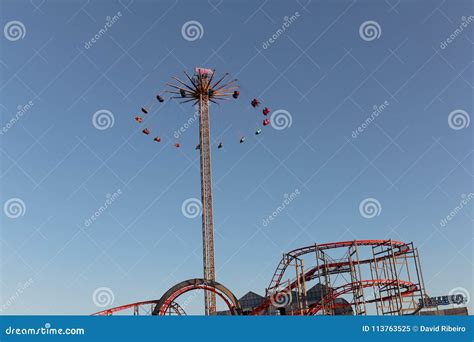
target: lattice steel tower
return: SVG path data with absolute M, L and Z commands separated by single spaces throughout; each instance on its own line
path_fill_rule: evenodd
M 188 82 L 184 82 L 176 77 L 173 77 L 179 84 L 167 84 L 174 89 L 167 92 L 179 95 L 172 98 L 183 99 L 182 103 L 193 101 L 193 105 L 198 104 L 199 114 L 199 132 L 200 140 L 198 145 L 200 152 L 201 188 L 202 216 L 203 260 L 204 279 L 215 281 L 214 242 L 213 208 L 212 201 L 212 188 L 210 138 L 209 109 L 209 101 L 215 103 L 219 100 L 225 100 L 236 94 L 237 87 L 234 83 L 238 80 L 224 81 L 229 74 L 225 74 L 218 80 L 214 82 L 215 70 L 200 68 L 195 68 L 195 75 L 191 77 L 185 72 Z M 204 291 L 205 315 L 214 315 L 216 312 L 216 298 L 215 293 Z

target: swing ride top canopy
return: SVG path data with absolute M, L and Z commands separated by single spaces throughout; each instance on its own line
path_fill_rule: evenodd
M 229 73 L 225 73 L 216 81 L 214 80 L 216 75 L 215 70 L 200 68 L 195 68 L 195 75 L 191 77 L 185 70 L 184 73 L 189 81 L 188 83 L 181 80 L 176 77 L 171 77 L 179 83 L 174 84 L 166 83 L 174 90 L 168 90 L 167 92 L 176 95 L 171 98 L 185 99 L 179 103 L 184 103 L 194 101 L 193 105 L 198 103 L 203 96 L 207 96 L 210 102 L 217 103 L 218 100 L 224 100 L 233 96 L 238 88 L 236 84 L 237 79 L 230 80 L 226 79 L 229 75 Z

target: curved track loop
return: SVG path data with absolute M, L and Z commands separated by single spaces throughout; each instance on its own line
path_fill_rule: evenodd
M 201 289 L 215 293 L 225 302 L 229 310 L 232 315 L 239 315 L 242 313 L 239 302 L 233 293 L 223 285 L 215 281 L 202 279 L 203 278 L 197 278 L 195 279 L 190 279 L 179 283 L 168 290 L 160 299 L 154 309 L 152 315 L 166 315 L 170 306 L 178 297 L 187 292 L 198 289 Z
M 314 315 L 322 309 L 324 305 L 330 305 L 334 304 L 334 300 L 343 294 L 348 293 L 358 288 L 365 288 L 369 287 L 389 285 L 393 285 L 394 280 L 364 280 L 359 282 L 349 283 L 335 289 L 328 294 L 320 301 L 314 304 L 308 308 L 306 315 Z M 418 290 L 418 287 L 414 284 L 410 282 L 402 281 L 398 281 L 397 285 L 406 290 L 399 295 L 404 296 L 409 295 Z M 384 298 L 388 300 L 388 297 Z

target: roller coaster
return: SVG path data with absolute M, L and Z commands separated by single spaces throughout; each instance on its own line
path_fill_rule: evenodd
M 331 243 L 316 244 L 296 249 L 284 254 L 277 267 L 266 290 L 264 299 L 253 308 L 242 308 L 240 302 L 230 290 L 216 281 L 197 278 L 178 283 L 165 292 L 160 299 L 138 302 L 104 310 L 93 315 L 131 314 L 136 315 L 186 315 L 185 305 L 178 304 L 179 297 L 190 291 L 203 290 L 217 295 L 229 309 L 221 314 L 237 315 L 334 315 L 339 306 L 349 306 L 355 315 L 413 315 L 419 311 L 418 300 L 426 297 L 418 251 L 413 244 L 392 240 L 354 240 Z M 317 282 L 323 290 L 317 300 L 308 300 L 307 285 L 311 282 Z M 294 277 L 285 279 L 291 268 L 296 272 Z M 347 305 L 336 302 L 337 298 L 345 298 Z M 310 258 L 311 265 L 306 271 L 304 263 Z M 334 251 L 338 252 L 338 257 L 331 256 Z

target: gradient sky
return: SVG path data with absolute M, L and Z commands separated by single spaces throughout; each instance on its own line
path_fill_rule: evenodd
M 172 134 L 194 115 L 192 106 L 169 101 L 155 106 L 142 126 L 132 119 L 174 76 L 198 66 L 211 67 L 240 79 L 241 99 L 211 107 L 211 117 L 217 279 L 239 296 L 250 290 L 263 294 L 283 252 L 309 244 L 358 239 L 393 239 L 416 243 L 419 248 L 427 292 L 433 296 L 445 295 L 458 286 L 473 294 L 473 256 L 472 201 L 444 226 L 439 223 L 472 191 L 472 126 L 453 130 L 447 117 L 454 111 L 465 110 L 464 119 L 472 115 L 473 70 L 472 65 L 473 22 L 444 47 L 440 45 L 474 12 L 471 1 L 196 1 L 24 1 L 1 0 L 1 28 L 13 20 L 22 22 L 25 35 L 16 40 L 2 31 L 0 61 L 0 107 L 2 128 L 17 117 L 1 136 L 1 205 L 16 197 L 24 201 L 23 214 L 16 218 L 1 211 L 0 262 L 2 314 L 89 314 L 99 310 L 92 299 L 95 289 L 109 287 L 114 297 L 113 306 L 160 297 L 163 292 L 181 280 L 202 276 L 200 218 L 189 219 L 182 214 L 183 201 L 200 196 L 197 124 L 192 124 L 177 141 Z M 292 118 L 291 126 L 281 130 L 266 126 L 258 137 L 253 134 L 264 116 L 248 104 L 256 96 L 273 111 L 286 110 Z M 365 198 L 374 198 L 382 205 L 378 217 L 364 218 L 358 207 Z M 93 114 L 102 109 L 112 112 L 114 126 L 101 130 L 93 126 Z M 190 20 L 202 24 L 202 37 L 191 41 L 184 39 L 181 27 Z M 380 26 L 379 38 L 364 40 L 358 30 L 365 21 L 374 21 Z M 268 226 L 262 223 L 296 189 L 300 193 Z M 122 15 L 89 49 L 84 46 L 118 11 Z M 352 134 L 385 100 L 389 105 L 354 139 Z M 298 17 L 266 50 L 262 45 L 297 11 Z M 90 226 L 85 222 L 115 192 L 122 192 Z M 145 126 L 163 137 L 160 145 L 140 132 Z M 18 117 L 16 107 L 30 103 L 34 105 Z M 237 143 L 241 135 L 248 137 L 244 144 Z M 219 151 L 216 146 L 221 140 L 225 147 Z

